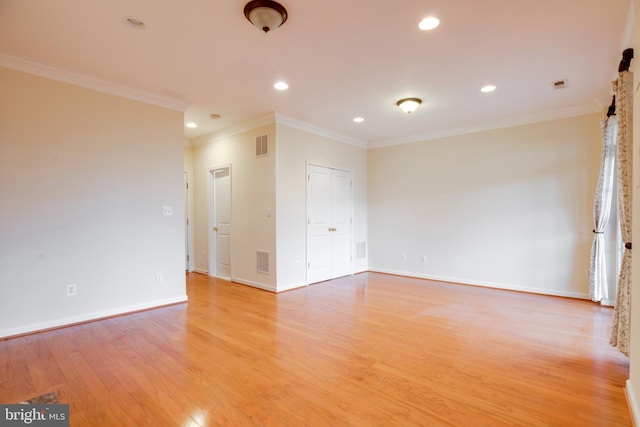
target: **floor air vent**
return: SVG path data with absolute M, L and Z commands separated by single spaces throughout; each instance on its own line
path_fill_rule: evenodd
M 268 135 L 264 134 L 266 135 L 257 136 L 255 140 L 256 156 L 257 157 L 267 156 L 269 154 L 268 139 Z
M 265 251 L 257 251 L 256 254 L 256 268 L 257 272 L 265 273 L 269 273 L 269 253 Z

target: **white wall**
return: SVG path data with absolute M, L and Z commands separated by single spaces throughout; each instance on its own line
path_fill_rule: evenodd
M 353 191 L 354 201 L 353 220 L 353 242 L 367 242 L 367 150 L 282 124 L 276 124 L 276 131 L 278 144 L 276 170 L 277 192 L 277 246 L 278 250 L 277 267 L 278 274 L 277 285 L 278 292 L 306 284 L 306 163 L 346 170 L 353 172 Z M 356 259 L 354 252 L 354 273 L 367 270 L 367 258 Z M 296 261 L 300 261 L 300 268 L 296 268 Z
M 268 125 L 219 139 L 204 137 L 194 140 L 194 179 L 195 263 L 196 272 L 208 273 L 208 214 L 210 169 L 231 164 L 232 198 L 232 277 L 234 281 L 274 291 L 276 290 L 276 272 L 275 259 L 276 249 L 275 226 L 275 157 L 274 152 L 277 148 L 274 125 Z M 269 134 L 271 155 L 256 158 L 255 149 L 255 136 Z M 270 270 L 269 274 L 256 272 L 256 250 L 266 251 L 270 253 Z M 267 208 L 272 209 L 272 216 L 267 216 Z
M 178 112 L 6 69 L 0 68 L 0 195 L 2 206 L 0 212 L 0 336 L 6 336 L 169 303 L 186 300 L 183 255 L 184 248 L 183 211 L 183 114 Z M 66 297 L 66 284 L 77 284 L 77 296 Z M 172 205 L 174 216 L 162 216 L 163 205 Z M 163 274 L 163 283 L 156 284 L 156 273 Z
M 368 165 L 370 270 L 459 282 L 586 298 L 588 294 L 588 268 L 593 225 L 592 206 L 601 155 L 600 115 L 596 114 L 515 127 L 370 150 Z

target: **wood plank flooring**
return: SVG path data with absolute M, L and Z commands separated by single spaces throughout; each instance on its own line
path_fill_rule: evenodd
M 70 404 L 71 426 L 557 426 L 631 426 L 623 388 L 628 377 L 628 359 L 607 345 L 612 310 L 584 301 L 442 283 L 365 272 L 278 295 L 197 274 L 187 274 L 189 303 L 7 340 L 0 341 L 0 403 L 10 403 L 55 390 L 61 402 Z

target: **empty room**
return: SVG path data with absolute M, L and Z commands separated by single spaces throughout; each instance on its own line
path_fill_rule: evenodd
M 39 425 L 27 414 L 47 414 L 71 426 L 387 426 L 631 426 L 640 423 L 640 332 L 631 320 L 640 313 L 640 263 L 632 259 L 632 242 L 640 240 L 640 138 L 633 133 L 640 109 L 634 97 L 640 4 L 634 0 L 418 1 L 253 1 L 115 2 L 0 0 L 0 425 Z

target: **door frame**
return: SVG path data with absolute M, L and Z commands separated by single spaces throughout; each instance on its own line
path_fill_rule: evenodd
M 192 208 L 191 204 L 192 200 L 191 193 L 190 177 L 188 171 L 184 171 L 185 185 L 185 210 L 184 214 L 185 228 L 185 257 L 186 271 L 189 272 L 193 271 L 194 259 L 193 255 L 194 251 L 194 243 L 192 227 L 193 222 L 191 217 L 192 215 Z
M 213 231 L 215 224 L 215 173 L 221 170 L 228 169 L 229 176 L 230 204 L 229 208 L 232 213 L 233 202 L 232 191 L 233 182 L 232 177 L 232 165 L 229 163 L 208 168 L 208 186 L 207 195 L 208 201 L 207 224 L 208 257 L 207 261 L 208 265 L 208 276 L 217 277 L 217 263 L 211 261 L 217 259 L 216 254 L 216 242 L 215 235 Z M 230 268 L 228 280 L 232 278 L 233 259 L 232 252 L 233 242 L 233 232 L 230 241 Z

